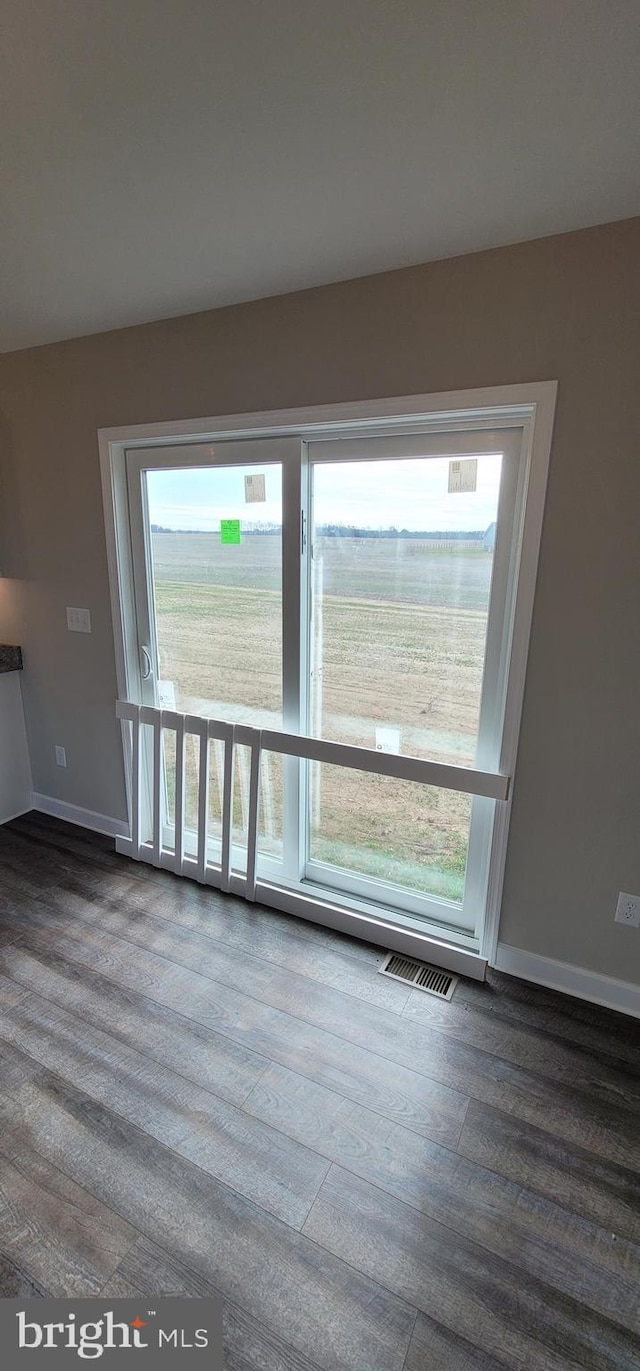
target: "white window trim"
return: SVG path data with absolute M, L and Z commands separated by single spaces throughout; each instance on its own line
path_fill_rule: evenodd
M 361 402 L 102 429 L 98 433 L 118 694 L 122 700 L 139 698 L 139 662 L 127 514 L 126 449 L 240 438 L 294 436 L 308 440 L 333 432 L 341 438 L 349 433 L 373 436 L 420 426 L 425 420 L 446 427 L 463 427 L 486 422 L 488 410 L 494 423 L 524 424 L 527 446 L 525 458 L 526 484 L 520 539 L 519 575 L 513 617 L 510 664 L 506 696 L 500 772 L 514 778 L 522 709 L 557 388 L 555 380 L 474 390 Z M 495 963 L 513 788 L 507 801 L 496 808 L 489 875 L 486 917 L 478 952 L 467 954 L 479 964 L 470 974 L 483 975 L 483 965 Z M 383 929 L 373 923 L 366 929 L 358 915 L 344 912 L 344 930 L 379 941 Z M 435 956 L 442 965 L 442 943 L 426 935 L 411 942 L 424 944 L 423 957 Z M 125 768 L 128 802 L 130 807 L 129 767 Z

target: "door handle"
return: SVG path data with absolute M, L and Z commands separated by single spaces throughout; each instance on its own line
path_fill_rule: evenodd
M 153 674 L 152 660 L 149 648 L 145 645 L 141 645 L 140 649 L 142 658 L 142 673 L 141 671 L 142 680 L 148 680 Z

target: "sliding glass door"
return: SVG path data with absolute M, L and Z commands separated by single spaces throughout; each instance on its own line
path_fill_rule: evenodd
M 282 728 L 282 464 L 263 464 L 260 469 L 243 463 L 235 465 L 149 470 L 146 479 L 155 636 L 159 674 L 157 686 L 160 701 L 182 711 L 236 722 L 245 721 L 274 728 Z M 246 491 L 260 493 L 261 502 L 246 503 Z
M 279 729 L 283 726 L 282 663 L 282 463 L 264 463 L 260 468 L 240 461 L 236 464 L 147 471 L 146 481 L 152 602 L 151 664 L 156 680 L 156 703 L 186 714 Z M 282 858 L 282 767 L 275 761 L 264 768 L 262 845 L 272 856 Z M 199 780 L 199 750 L 195 736 L 187 740 L 185 800 L 187 851 L 195 849 Z M 209 784 L 209 832 L 220 841 L 223 797 L 223 747 L 220 741 L 213 746 Z M 246 749 L 238 752 L 233 834 L 240 848 L 247 827 L 249 767 Z M 164 764 L 167 828 L 174 828 L 175 762 L 171 734 L 164 735 Z
M 129 518 L 136 609 L 140 701 L 188 715 L 292 733 L 468 768 L 499 769 L 522 499 L 522 428 L 459 427 L 446 430 L 345 436 L 332 433 L 133 449 L 127 456 Z M 261 763 L 257 874 L 265 881 L 406 921 L 476 938 L 483 916 L 495 801 L 455 791 L 265 752 Z M 238 747 L 233 799 L 232 867 L 242 873 L 249 798 L 249 757 Z M 222 809 L 222 744 L 212 746 L 208 793 L 210 841 L 219 841 Z M 162 757 L 164 842 L 170 845 L 175 815 L 175 759 L 165 735 Z M 194 737 L 185 772 L 186 845 L 195 838 L 199 759 Z
M 387 752 L 404 753 L 457 765 L 475 766 L 493 562 L 492 530 L 497 523 L 502 457 L 498 454 L 479 457 L 474 489 L 465 495 L 449 491 L 450 460 L 445 457 L 320 461 L 312 467 L 312 528 L 310 725 L 314 735 Z M 309 815 L 309 872 L 334 884 L 350 872 L 349 888 L 360 891 L 381 879 L 399 888 L 462 902 L 471 822 L 471 797 L 315 764 L 311 781 Z
M 266 441 L 211 444 L 136 454 L 127 466 L 142 702 L 198 717 L 273 729 L 299 729 L 299 672 L 285 669 L 285 658 L 296 662 L 299 654 L 299 532 L 284 524 L 283 505 L 300 507 L 299 443 Z M 259 843 L 261 857 L 277 875 L 298 873 L 298 839 L 292 823 L 285 824 L 285 810 L 294 810 L 298 801 L 298 771 L 281 758 L 266 758 L 262 773 Z M 238 748 L 235 765 L 233 823 L 235 868 L 244 869 L 249 798 L 249 750 Z M 198 745 L 190 736 L 185 759 L 185 852 L 195 851 L 200 778 Z M 217 741 L 211 750 L 208 784 L 209 831 L 214 845 L 220 841 L 223 799 L 223 746 Z M 175 758 L 171 733 L 163 739 L 164 842 L 170 844 L 175 820 Z M 148 774 L 153 764 L 149 746 L 145 759 Z

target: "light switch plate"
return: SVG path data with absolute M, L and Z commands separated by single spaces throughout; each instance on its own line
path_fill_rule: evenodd
M 67 626 L 70 631 L 85 633 L 91 633 L 91 618 L 89 609 L 73 607 L 67 607 L 66 611 L 67 621 Z

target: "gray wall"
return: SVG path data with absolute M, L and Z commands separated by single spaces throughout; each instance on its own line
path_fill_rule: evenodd
M 0 823 L 4 823 L 29 808 L 32 787 L 28 746 L 25 727 L 19 670 L 0 673 Z
M 504 896 L 501 939 L 518 947 L 640 983 L 640 935 L 612 923 L 616 891 L 640 891 L 639 800 L 640 771 L 638 594 L 639 566 L 640 219 L 244 305 L 0 357 L 0 419 L 3 569 L 12 579 L 0 587 L 0 641 L 19 637 L 25 648 L 24 692 L 35 790 L 114 817 L 125 817 L 120 738 L 113 716 L 116 687 L 96 437 L 98 427 L 546 379 L 560 381 Z M 65 604 L 88 605 L 94 618 L 91 638 L 66 632 Z M 65 773 L 54 765 L 53 743 L 66 745 L 69 765 Z

